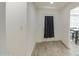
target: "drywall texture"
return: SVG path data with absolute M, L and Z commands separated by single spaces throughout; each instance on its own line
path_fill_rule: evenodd
M 6 5 L 5 7 L 5 2 L 0 2 L 0 55 L 6 55 L 6 25 L 5 22 L 6 24 L 5 15 L 5 9 Z

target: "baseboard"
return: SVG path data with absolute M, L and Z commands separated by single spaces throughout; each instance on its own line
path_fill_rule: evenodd
M 32 50 L 31 56 L 34 56 L 34 51 L 36 47 L 36 43 L 37 44 L 36 42 Z
M 67 49 L 71 49 L 62 42 L 64 41 L 58 40 L 62 43 L 61 44 L 65 45 L 63 46 L 67 48 Z

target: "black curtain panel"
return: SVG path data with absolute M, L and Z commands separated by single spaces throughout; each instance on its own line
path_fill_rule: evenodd
M 53 16 L 45 16 L 45 20 L 44 25 L 45 23 L 44 30 L 44 38 L 50 38 L 54 37 L 54 22 L 53 24 L 54 20 L 53 22 Z

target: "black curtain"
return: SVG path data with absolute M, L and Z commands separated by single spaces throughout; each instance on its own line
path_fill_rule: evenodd
M 53 16 L 45 16 L 45 20 L 44 25 L 45 23 L 44 30 L 44 38 L 50 38 L 54 37 L 54 25 L 53 20 Z

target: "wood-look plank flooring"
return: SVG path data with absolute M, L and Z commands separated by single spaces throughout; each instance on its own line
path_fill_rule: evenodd
M 72 54 L 69 48 L 68 48 L 64 45 L 63 45 L 61 41 L 47 41 L 49 42 L 45 42 L 37 43 L 33 51 L 32 56 L 68 56 L 72 55 Z

